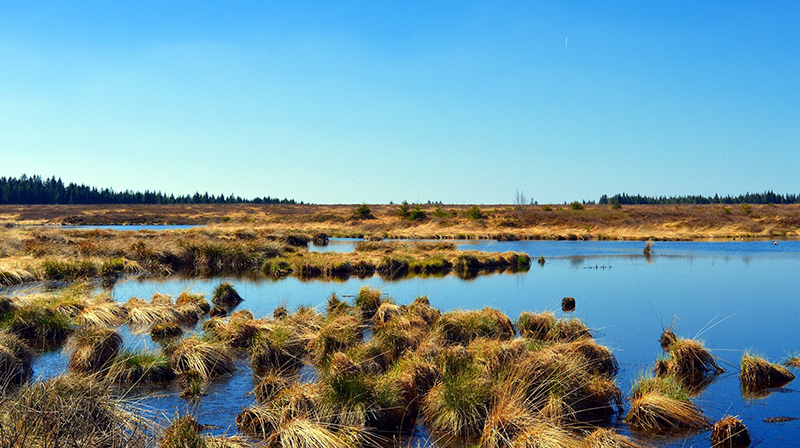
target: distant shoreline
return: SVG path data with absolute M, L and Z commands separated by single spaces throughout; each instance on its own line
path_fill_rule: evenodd
M 800 205 L 742 205 L 712 204 L 694 205 L 625 205 L 617 209 L 609 205 L 586 205 L 576 210 L 570 204 L 530 205 L 477 205 L 481 217 L 468 216 L 472 205 L 419 204 L 423 216 L 413 220 L 398 216 L 399 206 L 394 204 L 369 205 L 371 219 L 355 219 L 352 214 L 358 205 L 212 204 L 117 205 L 0 205 L 0 226 L 33 225 L 61 226 L 66 225 L 200 225 L 227 227 L 252 227 L 276 232 L 325 233 L 332 237 L 386 238 L 534 240 L 702 240 L 744 238 L 773 239 L 800 237 Z

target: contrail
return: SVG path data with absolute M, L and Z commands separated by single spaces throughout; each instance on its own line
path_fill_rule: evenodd
M 567 48 L 568 44 L 568 37 L 565 37 L 565 48 Z

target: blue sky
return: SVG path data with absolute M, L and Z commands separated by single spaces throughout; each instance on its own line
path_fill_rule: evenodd
M 39 175 L 115 189 L 157 190 L 178 194 L 200 192 L 279 197 L 322 203 L 441 201 L 448 203 L 511 203 L 517 189 L 542 203 L 597 199 L 601 194 L 736 194 L 767 190 L 797 193 L 800 158 L 800 2 L 326 2 L 13 2 L 0 10 L 0 176 Z

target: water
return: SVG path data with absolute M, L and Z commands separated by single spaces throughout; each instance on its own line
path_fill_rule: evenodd
M 738 415 L 747 425 L 754 439 L 766 446 L 791 446 L 800 431 L 800 421 L 772 424 L 763 422 L 763 418 L 779 416 L 800 417 L 800 407 L 795 382 L 763 399 L 743 400 L 737 375 L 742 353 L 748 349 L 776 363 L 800 351 L 797 320 L 800 310 L 800 241 L 716 242 L 655 242 L 649 260 L 642 255 L 643 242 L 602 242 L 536 241 L 502 242 L 460 242 L 459 247 L 500 251 L 515 250 L 546 258 L 545 266 L 534 265 L 528 273 L 486 275 L 467 281 L 454 276 L 432 278 L 412 277 L 390 282 L 377 276 L 362 280 L 355 278 L 342 282 L 324 281 L 303 281 L 292 277 L 277 281 L 265 279 L 192 279 L 130 280 L 116 284 L 112 292 L 116 300 L 127 301 L 131 296 L 150 297 L 155 291 L 175 295 L 187 289 L 208 295 L 220 281 L 230 281 L 245 299 L 241 307 L 252 311 L 256 317 L 269 316 L 279 304 L 291 309 L 308 304 L 322 309 L 331 292 L 343 297 L 354 295 L 363 284 L 379 288 L 400 303 L 407 303 L 420 294 L 429 296 L 432 305 L 443 310 L 496 307 L 515 319 L 521 312 L 551 310 L 561 317 L 560 302 L 564 296 L 576 297 L 577 309 L 573 314 L 595 330 L 598 342 L 614 350 L 621 368 L 616 382 L 626 394 L 638 374 L 649 371 L 661 352 L 658 339 L 663 328 L 673 324 L 679 336 L 700 338 L 727 370 L 694 400 L 714 421 L 726 414 Z M 235 414 L 255 400 L 246 394 L 255 386 L 244 359 L 239 372 L 230 379 L 218 381 L 201 400 L 197 408 L 201 422 L 220 426 L 219 432 L 232 432 Z M 161 398 L 144 401 L 171 416 L 175 408 L 184 409 L 188 403 L 177 397 L 177 390 L 164 390 Z M 682 440 L 659 440 L 662 446 L 708 446 L 708 431 Z M 48 360 L 47 372 L 60 370 L 52 358 Z M 125 335 L 126 344 L 136 344 L 137 336 Z M 38 375 L 45 360 L 38 360 L 34 367 Z

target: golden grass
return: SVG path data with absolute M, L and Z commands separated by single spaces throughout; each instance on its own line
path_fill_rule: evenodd
M 703 380 L 703 378 L 724 372 L 709 351 L 698 341 L 680 338 L 677 338 L 668 344 L 667 353 L 667 357 L 658 360 L 655 367 L 655 371 L 657 375 L 673 375 L 683 380 L 688 384 L 695 384 Z
M 597 428 L 585 437 L 581 442 L 581 448 L 642 448 L 642 446 L 628 438 L 610 429 L 604 428 Z
M 12 448 L 36 448 L 57 447 L 74 448 L 90 446 L 117 448 L 153 445 L 154 440 L 148 435 L 155 429 L 148 416 L 124 401 L 114 397 L 108 385 L 88 376 L 70 374 L 26 384 L 12 398 L 0 401 L 0 446 Z
M 182 340 L 176 344 L 171 356 L 173 369 L 178 375 L 193 372 L 198 373 L 204 381 L 208 381 L 219 375 L 231 373 L 235 370 L 233 360 L 227 348 L 222 344 L 206 342 L 195 338 L 188 338 Z
M 88 374 L 101 372 L 106 369 L 117 354 L 122 344 L 122 338 L 115 330 L 102 327 L 87 327 L 76 332 L 69 341 L 68 349 L 72 352 L 69 363 L 70 370 L 74 372 Z
M 28 380 L 32 376 L 33 372 L 31 366 L 33 358 L 33 352 L 22 339 L 12 333 L 5 331 L 0 331 L 0 390 L 4 393 L 9 386 L 17 386 Z
M 632 401 L 629 411 L 625 418 L 627 424 L 638 431 L 661 433 L 665 432 L 702 430 L 710 426 L 709 420 L 691 402 L 676 400 L 654 391 L 645 393 Z
M 121 325 L 126 319 L 127 315 L 127 311 L 118 304 L 114 302 L 103 302 L 91 305 L 81 311 L 75 318 L 76 323 L 81 326 L 101 326 L 112 327 Z
M 514 448 L 579 448 L 581 445 L 580 439 L 570 431 L 559 426 L 545 421 L 533 425 L 528 427 L 519 435 L 514 439 L 511 446 Z

